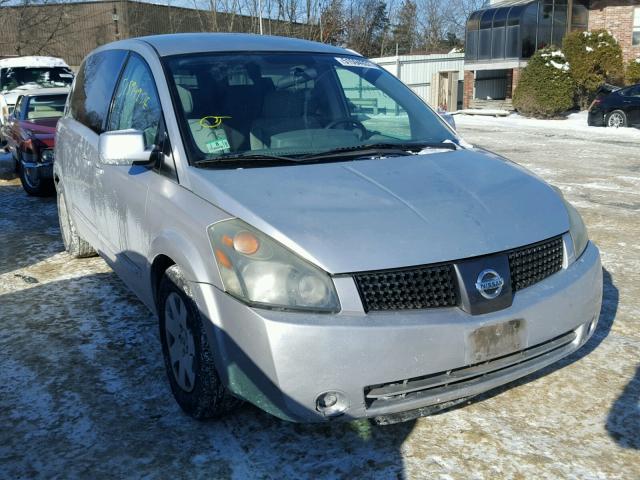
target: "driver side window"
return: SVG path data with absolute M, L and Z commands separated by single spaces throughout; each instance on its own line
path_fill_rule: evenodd
M 132 53 L 123 73 L 116 91 L 109 121 L 108 130 L 122 130 L 131 129 L 138 130 L 144 133 L 146 147 L 150 147 L 155 143 L 162 116 L 162 112 L 154 80 L 149 68 L 145 62 L 139 55 Z
M 345 68 L 337 68 L 336 72 L 348 104 L 350 116 L 361 122 L 367 129 L 398 140 L 408 140 L 412 138 L 412 134 L 409 117 L 406 111 L 391 98 L 385 94 L 378 88 L 360 76 Z
M 20 119 L 20 113 L 22 108 L 22 104 L 24 101 L 24 96 L 20 96 L 16 102 L 13 112 L 13 117 L 16 119 Z

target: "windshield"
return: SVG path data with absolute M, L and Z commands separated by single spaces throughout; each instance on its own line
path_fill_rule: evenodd
M 33 120 L 43 118 L 60 118 L 63 114 L 67 95 L 42 95 L 31 97 L 28 104 L 27 119 Z
M 69 68 L 63 67 L 13 67 L 0 69 L 0 87 L 3 92 L 10 91 L 22 86 L 45 87 L 61 87 L 70 86 L 74 77 L 73 73 Z
M 437 144 L 446 141 L 456 141 L 455 136 L 439 117 L 403 84 L 387 71 L 360 57 L 319 54 L 288 54 L 263 52 L 259 54 L 216 55 L 185 55 L 167 58 L 166 63 L 175 97 L 183 136 L 192 162 L 229 157 L 272 155 L 294 157 L 370 145 L 402 145 L 417 143 Z

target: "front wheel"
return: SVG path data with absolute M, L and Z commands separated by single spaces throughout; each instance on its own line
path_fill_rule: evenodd
M 615 110 L 608 114 L 606 121 L 607 126 L 615 128 L 627 127 L 627 119 L 626 115 L 623 111 L 619 110 Z
M 73 258 L 83 258 L 97 255 L 92 246 L 79 235 L 74 224 L 72 219 L 69 214 L 64 193 L 61 189 L 58 189 L 57 196 L 57 203 L 60 229 L 65 249 Z
M 157 299 L 157 307 L 159 319 L 160 335 L 165 366 L 173 395 L 180 407 L 189 415 L 200 420 L 224 415 L 234 409 L 241 402 L 231 395 L 222 382 L 214 364 L 212 349 L 204 329 L 202 317 L 180 268 L 174 265 L 167 269 L 160 283 Z
M 34 168 L 26 167 L 21 161 L 19 156 L 17 162 L 20 180 L 23 188 L 27 194 L 34 196 L 50 196 L 54 194 L 55 189 L 53 180 L 49 178 L 41 178 L 39 174 L 38 168 Z

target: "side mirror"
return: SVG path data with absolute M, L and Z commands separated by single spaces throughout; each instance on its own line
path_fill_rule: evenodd
M 456 130 L 456 125 L 454 117 L 450 113 L 444 112 L 439 114 L 445 122 L 454 130 Z
M 113 131 L 102 133 L 99 138 L 99 154 L 101 163 L 107 165 L 119 165 L 123 166 L 132 165 L 150 165 L 153 161 L 153 150 L 145 149 L 145 141 L 143 132 L 136 130 L 130 129 L 128 130 Z

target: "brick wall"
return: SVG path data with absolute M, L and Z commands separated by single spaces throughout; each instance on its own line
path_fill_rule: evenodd
M 475 75 L 474 71 L 470 70 L 464 70 L 464 81 L 463 104 L 463 109 L 469 109 L 470 102 L 473 98 L 474 87 L 475 79 Z
M 523 69 L 519 68 L 516 68 L 512 70 L 512 97 L 517 86 Z
M 226 31 L 257 33 L 259 28 L 256 17 L 219 13 L 214 17 L 211 12 L 189 8 L 171 7 L 127 0 L 101 0 L 103 1 L 46 3 L 26 2 L 26 6 L 13 6 L 13 2 L 0 8 L 0 57 L 20 55 L 48 55 L 62 57 L 70 66 L 79 66 L 83 58 L 96 47 L 119 39 L 153 34 L 187 32 Z M 318 40 L 319 36 L 317 27 L 266 19 L 264 23 L 265 33 Z
M 605 29 L 611 32 L 616 38 L 622 47 L 625 63 L 634 58 L 640 57 L 640 45 L 632 46 L 632 38 L 634 7 L 640 7 L 640 2 L 637 0 L 591 0 L 589 16 L 589 30 L 601 29 Z

